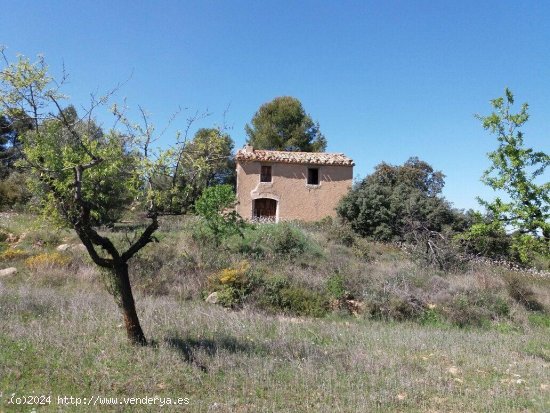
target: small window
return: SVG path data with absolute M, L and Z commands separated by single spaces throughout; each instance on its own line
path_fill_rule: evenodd
M 310 185 L 319 185 L 319 169 L 315 168 L 308 168 L 308 177 L 307 184 Z
M 261 173 L 260 182 L 272 182 L 272 167 L 270 166 L 261 166 Z

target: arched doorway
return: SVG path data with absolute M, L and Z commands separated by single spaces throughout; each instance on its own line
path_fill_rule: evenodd
M 254 200 L 253 209 L 253 217 L 255 220 L 266 221 L 276 221 L 277 211 L 277 201 L 273 199 L 265 198 L 259 198 Z

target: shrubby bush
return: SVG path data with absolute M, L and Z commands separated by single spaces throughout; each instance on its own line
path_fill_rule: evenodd
M 280 275 L 276 275 L 263 278 L 260 286 L 254 295 L 255 303 L 258 308 L 271 313 L 281 313 L 289 315 L 317 317 L 321 317 L 327 314 L 328 310 L 328 300 L 325 294 L 291 282 L 288 278 Z
M 0 262 L 16 261 L 21 259 L 26 258 L 30 255 L 27 251 L 21 249 L 9 248 L 5 248 L 3 251 L 0 247 L 1 254 L 0 252 Z
M 502 222 L 496 220 L 490 216 L 483 216 L 477 212 L 471 215 L 473 221 L 470 227 L 461 233 L 455 235 L 454 240 L 460 248 L 462 252 L 471 256 L 480 256 L 495 260 L 503 260 L 518 263 L 524 266 L 534 267 L 542 270 L 546 270 L 550 269 L 550 251 L 548 251 L 548 243 L 542 238 L 519 232 L 507 233 Z
M 23 239 L 22 244 L 29 246 L 35 246 L 52 248 L 57 246 L 63 242 L 63 233 L 61 229 L 43 226 L 35 228 L 27 233 Z
M 326 297 L 322 294 L 304 287 L 296 286 L 291 286 L 278 290 L 276 293 L 277 300 L 279 305 L 277 309 L 281 310 L 285 313 L 300 316 L 321 317 L 327 314 L 328 310 L 328 302 Z
M 220 244 L 223 239 L 236 234 L 241 235 L 245 225 L 243 220 L 234 209 L 237 202 L 235 194 L 231 185 L 226 184 L 206 188 L 195 204 L 195 212 L 205 220 L 205 227 L 198 227 L 199 230 L 205 229 L 201 235 L 211 239 L 217 244 Z
M 242 305 L 246 299 L 258 284 L 258 280 L 251 271 L 249 262 L 244 260 L 231 267 L 225 268 L 209 277 L 208 284 L 209 292 L 216 292 L 219 304 L 226 307 L 236 307 Z
M 32 195 L 26 184 L 27 177 L 23 174 L 19 172 L 12 172 L 7 178 L 0 180 L 0 209 L 5 208 L 11 209 L 15 207 L 19 207 L 22 208 L 31 199 Z
M 225 307 L 236 308 L 247 304 L 268 312 L 301 316 L 322 317 L 328 312 L 328 299 L 325 294 L 294 283 L 284 276 L 268 274 L 264 271 L 260 271 L 251 267 L 249 261 L 241 261 L 233 266 L 222 270 L 209 277 L 208 289 L 205 295 L 215 292 L 217 297 L 217 303 Z
M 344 297 L 347 293 L 345 285 L 345 280 L 343 276 L 339 274 L 336 274 L 329 277 L 326 282 L 326 288 L 330 296 L 335 299 L 340 299 Z
M 550 241 L 528 234 L 517 233 L 511 234 L 511 245 L 510 249 L 512 258 L 521 263 L 528 266 L 532 266 L 537 264 L 541 265 L 541 269 L 546 270 L 550 270 Z
M 32 270 L 36 270 L 68 266 L 70 262 L 70 258 L 67 256 L 58 252 L 51 252 L 49 253 L 44 253 L 34 256 L 30 257 L 25 260 L 25 264 Z
M 384 163 L 378 165 L 373 173 L 355 185 L 348 195 L 343 198 L 337 208 L 338 215 L 358 234 L 374 241 L 405 243 L 409 245 L 414 258 L 423 263 L 447 270 L 453 269 L 461 263 L 460 250 L 452 243 L 452 238 L 455 233 L 463 231 L 470 225 L 469 215 L 455 209 L 440 195 L 444 184 L 444 176 L 440 171 L 436 171 L 427 163 L 417 158 L 411 158 L 401 166 L 395 166 Z M 345 232 L 345 226 L 338 229 L 344 246 L 354 242 L 352 237 Z
M 471 289 L 467 290 L 458 290 L 439 298 L 430 296 L 426 291 L 424 296 L 397 290 L 381 290 L 373 291 L 364 296 L 365 312 L 368 317 L 385 320 L 403 321 L 408 320 L 415 321 L 425 324 L 442 324 L 447 323 L 461 327 L 472 326 L 488 326 L 492 320 L 507 319 L 510 315 L 510 301 L 497 292 L 483 291 Z
M 473 255 L 477 255 L 495 259 L 509 258 L 511 243 L 510 238 L 506 233 L 502 225 L 483 216 L 479 213 L 475 213 L 470 216 L 472 216 L 473 223 L 467 230 L 455 236 L 455 239 L 466 253 Z
M 425 324 L 455 326 L 461 327 L 474 326 L 488 327 L 495 323 L 514 321 L 522 323 L 522 318 L 517 316 L 517 311 L 511 311 L 514 304 L 513 296 L 501 275 L 483 272 L 450 274 L 414 266 L 398 268 L 391 276 L 372 277 L 371 281 L 363 285 L 363 293 L 356 296 L 361 300 L 364 314 L 368 318 L 397 321 L 413 321 Z M 524 277 L 518 277 L 525 286 L 529 281 Z M 535 295 L 523 294 L 531 299 L 536 299 Z M 489 266 L 482 271 L 491 271 Z
M 467 290 L 454 295 L 449 301 L 445 302 L 442 308 L 442 312 L 447 319 L 452 323 L 461 327 L 470 326 L 482 326 L 487 325 L 493 320 L 504 317 L 508 317 L 510 313 L 510 306 L 507 300 L 494 293 L 483 291 Z
M 260 257 L 295 260 L 299 257 L 305 257 L 313 259 L 318 259 L 323 256 L 323 252 L 320 246 L 297 227 L 291 223 L 283 222 L 276 224 L 261 224 L 247 227 L 243 232 L 243 237 L 233 237 L 224 244 L 231 252 L 235 252 L 254 257 Z
M 343 245 L 347 247 L 351 247 L 356 244 L 356 239 L 357 237 L 352 228 L 348 223 L 333 223 L 326 227 L 326 232 L 327 240 Z

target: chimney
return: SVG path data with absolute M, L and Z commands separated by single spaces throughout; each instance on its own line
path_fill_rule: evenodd
M 253 153 L 254 151 L 254 149 L 252 145 L 246 144 L 244 148 L 244 151 L 247 153 Z

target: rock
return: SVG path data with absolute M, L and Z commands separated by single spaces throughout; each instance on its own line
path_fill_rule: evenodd
M 218 301 L 218 294 L 217 292 L 213 292 L 207 297 L 205 301 L 212 304 L 216 304 Z
M 62 244 L 58 246 L 57 245 L 56 250 L 61 252 L 66 251 L 72 250 L 79 251 L 86 251 L 86 247 L 82 244 Z
M 8 268 L 0 270 L 0 276 L 7 276 L 12 275 L 16 273 L 17 273 L 17 268 L 13 267 L 9 267 L 11 268 Z
M 349 299 L 345 301 L 350 312 L 350 313 L 357 317 L 358 316 L 363 313 L 365 308 L 365 304 L 362 302 L 357 300 Z
M 17 235 L 10 233 L 9 233 L 5 241 L 10 244 L 14 244 L 17 243 L 24 238 L 24 236 L 18 237 Z

